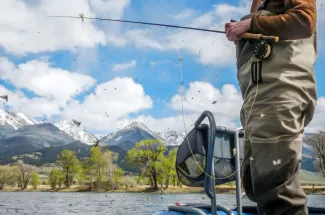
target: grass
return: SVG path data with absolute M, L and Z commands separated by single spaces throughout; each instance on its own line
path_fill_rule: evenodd
M 301 183 L 304 184 L 324 185 L 325 185 L 325 177 L 319 173 L 311 172 L 305 170 L 301 170 L 299 174 L 299 178 Z
M 172 194 L 195 193 L 204 193 L 204 189 L 199 187 L 188 187 L 183 185 L 182 187 L 175 187 L 170 185 L 168 189 L 158 190 L 154 190 L 148 186 L 144 185 L 138 185 L 134 187 L 121 187 L 115 190 L 108 192 L 125 193 L 168 193 Z M 325 194 L 325 178 L 321 174 L 307 171 L 301 170 L 299 174 L 299 178 L 304 190 L 308 194 Z M 49 185 L 39 185 L 38 190 L 34 190 L 30 184 L 26 189 L 22 191 L 19 187 L 4 187 L 2 191 L 12 191 L 19 192 L 17 191 L 25 192 L 85 192 L 89 192 L 88 186 L 78 185 L 73 185 L 69 188 L 57 188 L 53 190 Z M 235 193 L 236 189 L 235 182 L 230 182 L 216 187 L 217 193 L 231 193 L 229 194 Z M 47 179 L 46 175 L 42 175 L 40 178 L 41 182 Z

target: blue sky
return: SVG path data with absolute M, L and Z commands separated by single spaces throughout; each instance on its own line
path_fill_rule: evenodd
M 157 131 L 165 131 L 171 129 L 183 132 L 182 114 L 180 110 L 181 105 L 179 97 L 180 69 L 176 47 L 183 59 L 183 75 L 185 90 L 184 107 L 186 118 L 186 124 L 189 128 L 198 115 L 206 109 L 212 111 L 220 124 L 238 128 L 238 119 L 241 102 L 235 66 L 235 46 L 222 35 L 175 29 L 170 29 L 170 35 L 166 28 L 84 20 L 86 21 L 58 18 L 48 18 L 47 15 L 77 15 L 82 12 L 86 16 L 135 20 L 180 25 L 192 26 L 222 30 L 224 23 L 231 18 L 238 19 L 249 11 L 250 1 L 246 0 L 217 1 L 163 0 L 157 1 L 141 0 L 60 0 L 53 2 L 43 0 L 33 1 L 12 0 L 0 3 L 0 8 L 4 15 L 0 20 L 0 76 L 0 93 L 10 95 L 10 103 L 1 102 L 2 108 L 24 114 L 36 120 L 46 119 L 59 121 L 75 119 L 83 122 L 83 126 L 95 133 L 104 133 L 121 128 L 134 121 L 140 121 Z M 316 113 L 317 117 L 324 114 L 325 102 L 325 86 L 321 84 L 325 77 L 323 70 L 325 63 L 324 41 L 319 39 L 319 49 L 318 59 L 315 69 L 319 102 Z M 310 126 L 310 130 L 316 131 L 325 127 L 325 121 L 318 117 Z M 319 13 L 319 36 L 324 38 L 325 16 Z M 319 4 L 319 12 L 324 10 Z M 217 104 L 211 105 L 217 99 Z

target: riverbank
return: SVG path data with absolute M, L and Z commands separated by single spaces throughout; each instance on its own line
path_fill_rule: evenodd
M 154 190 L 148 186 L 137 186 L 133 187 L 128 188 L 122 187 L 115 190 L 107 191 L 103 192 L 120 193 L 149 193 L 176 194 L 199 193 L 204 193 L 204 188 L 188 187 L 184 186 L 180 187 L 176 187 L 170 186 L 169 188 L 161 190 Z M 51 187 L 47 185 L 41 185 L 34 191 L 32 186 L 28 186 L 25 190 L 22 190 L 18 187 L 5 187 L 0 191 L 7 192 L 97 192 L 95 191 L 90 191 L 87 186 L 79 185 L 73 185 L 69 188 L 61 188 L 51 189 Z M 319 186 L 314 186 L 306 185 L 302 187 L 308 195 L 325 195 L 325 185 Z M 232 185 L 221 185 L 216 187 L 216 192 L 219 194 L 235 194 L 236 187 Z

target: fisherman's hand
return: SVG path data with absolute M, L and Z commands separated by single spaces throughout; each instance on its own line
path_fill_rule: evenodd
M 231 24 L 237 22 L 237 21 L 232 19 L 231 18 L 230 23 L 226 23 L 225 25 L 225 29 L 226 35 L 228 39 L 228 40 L 233 41 L 229 39 L 230 35 L 229 28 Z
M 231 20 L 230 19 L 231 23 L 226 23 L 225 27 L 226 33 L 226 35 L 229 41 L 234 41 L 234 42 L 240 39 L 240 35 L 247 32 L 250 28 L 251 19 L 247 19 L 239 22 L 234 21 L 236 20 Z

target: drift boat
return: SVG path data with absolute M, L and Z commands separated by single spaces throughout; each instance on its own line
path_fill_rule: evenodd
M 231 129 L 224 127 L 217 127 L 212 113 L 208 111 L 204 111 L 195 123 L 193 128 L 186 137 L 182 144 L 178 148 L 176 160 L 176 170 L 178 177 L 182 184 L 191 187 L 204 187 L 205 194 L 211 199 L 211 204 L 193 203 L 187 203 L 183 204 L 177 203 L 168 207 L 168 210 L 158 211 L 152 215 L 210 215 L 214 214 L 223 215 L 257 215 L 258 211 L 256 206 L 242 206 L 240 167 L 240 161 L 242 158 L 242 139 L 244 135 L 243 130 L 237 129 Z M 216 204 L 216 185 L 227 183 L 232 181 L 236 181 L 236 201 L 237 207 L 231 209 L 224 206 Z M 321 208 L 309 207 L 309 214 L 314 215 L 325 215 L 325 208 Z M 210 127 L 206 124 L 201 124 L 207 117 Z

